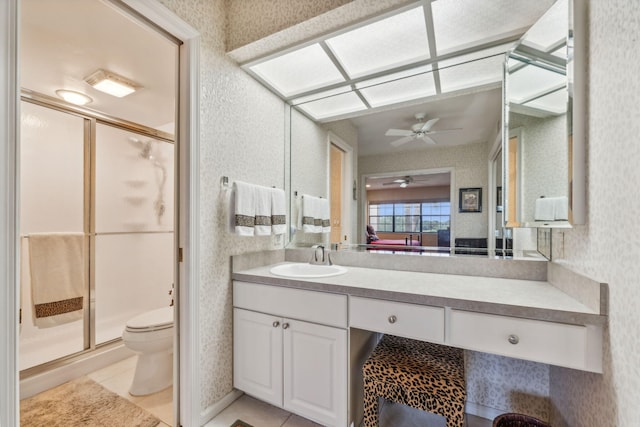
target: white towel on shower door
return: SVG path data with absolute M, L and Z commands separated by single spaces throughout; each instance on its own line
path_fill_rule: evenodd
M 85 279 L 86 272 L 85 261 L 85 233 L 50 233 L 46 234 L 29 234 L 29 256 L 34 322 L 37 327 L 44 328 L 55 326 L 77 320 L 82 319 L 86 292 Z

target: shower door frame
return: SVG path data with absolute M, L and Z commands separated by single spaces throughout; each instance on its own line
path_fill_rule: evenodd
M 59 367 L 70 361 L 76 360 L 84 355 L 97 349 L 105 348 L 112 344 L 121 342 L 120 338 L 96 344 L 96 318 L 95 313 L 96 273 L 96 239 L 98 235 L 109 234 L 127 234 L 125 233 L 96 233 L 96 175 L 96 151 L 97 125 L 109 126 L 149 137 L 161 142 L 175 145 L 175 136 L 149 127 L 117 118 L 88 109 L 70 104 L 61 100 L 22 88 L 21 95 L 21 102 L 26 102 L 63 113 L 72 115 L 83 120 L 83 209 L 83 231 L 88 240 L 85 239 L 85 253 L 89 254 L 84 267 L 87 286 L 88 303 L 84 311 L 83 328 L 83 350 L 66 355 L 20 371 L 26 377 L 39 374 L 53 368 Z M 167 231 L 147 231 L 141 233 L 170 233 Z M 174 252 L 176 251 L 174 238 Z
M 179 426 L 201 425 L 200 381 L 199 377 L 200 355 L 199 330 L 199 194 L 199 149 L 200 95 L 199 72 L 200 33 L 156 0 L 108 0 L 114 4 L 136 12 L 140 16 L 178 39 L 182 44 L 179 49 L 179 90 L 176 165 L 176 246 L 183 254 L 176 262 L 176 302 L 178 321 L 176 333 L 178 346 L 177 366 L 179 386 L 174 388 L 174 418 Z M 19 131 L 19 20 L 20 0 L 6 0 L 0 2 L 0 43 L 0 177 L 0 243 L 0 271 L 5 285 L 0 287 L 0 393 L 0 425 L 10 426 L 18 424 L 19 417 L 17 345 L 18 341 L 19 247 L 17 208 L 19 197 L 18 168 L 17 170 Z

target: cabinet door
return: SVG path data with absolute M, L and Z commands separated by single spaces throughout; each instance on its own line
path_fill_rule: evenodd
M 283 322 L 284 350 L 284 408 L 288 410 L 327 426 L 345 427 L 347 423 L 347 335 L 346 330 L 298 321 L 285 320 Z
M 282 406 L 282 381 L 283 377 L 282 358 L 282 336 L 281 319 L 278 317 L 235 308 L 234 313 L 234 387 L 264 401 L 277 406 Z

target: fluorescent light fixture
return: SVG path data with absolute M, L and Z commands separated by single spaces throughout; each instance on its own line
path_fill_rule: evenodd
M 92 102 L 93 100 L 92 98 L 82 93 L 76 91 L 61 89 L 60 90 L 56 90 L 56 94 L 61 98 L 70 103 L 81 106 Z
M 141 88 L 141 86 L 134 82 L 128 79 L 118 75 L 112 72 L 100 69 L 84 79 L 90 85 L 96 89 L 103 92 L 119 98 L 126 96 Z

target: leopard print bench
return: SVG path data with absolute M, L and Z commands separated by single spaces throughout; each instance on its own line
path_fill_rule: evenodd
M 378 409 L 378 401 L 379 397 L 444 416 L 448 426 L 464 427 L 464 410 L 466 395 L 463 353 L 461 349 L 393 336 L 385 335 L 369 357 L 363 366 L 364 386 L 364 427 L 377 427 L 379 418 Z

